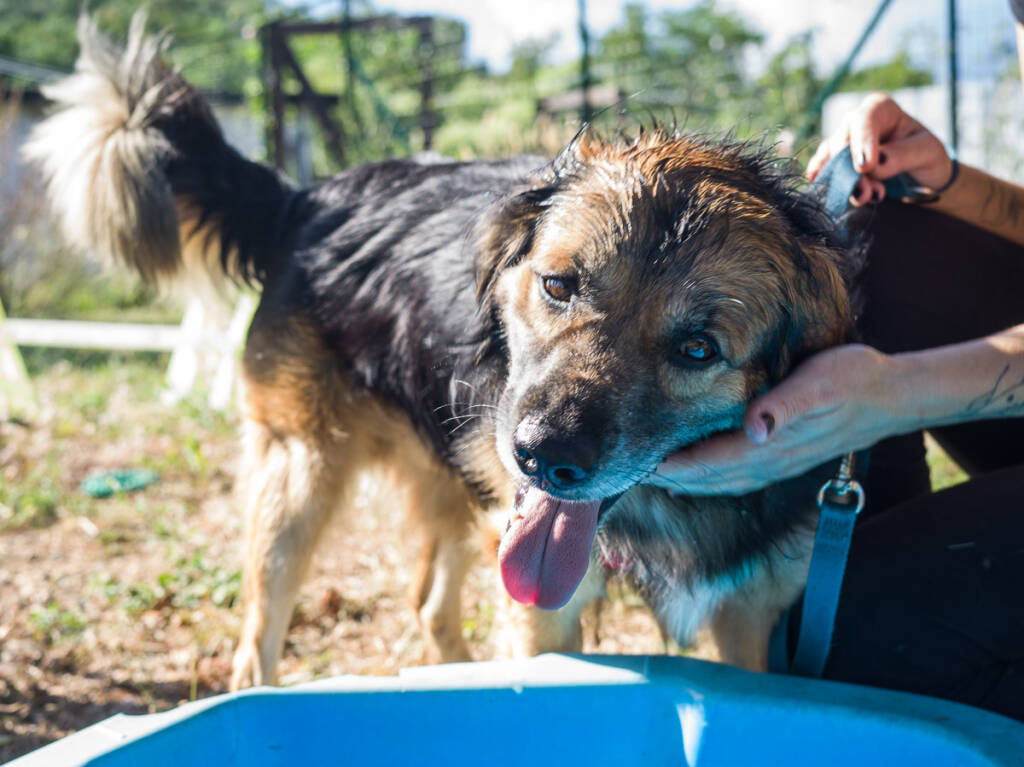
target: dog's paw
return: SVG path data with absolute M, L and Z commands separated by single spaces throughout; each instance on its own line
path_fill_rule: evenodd
M 460 635 L 453 635 L 454 632 L 443 629 L 425 632 L 425 659 L 427 663 L 452 663 L 473 661 L 473 659 L 466 643 Z
M 235 652 L 232 664 L 232 675 L 230 683 L 230 691 L 236 691 L 250 687 L 274 683 L 266 678 L 260 660 L 257 646 L 253 643 L 242 642 Z

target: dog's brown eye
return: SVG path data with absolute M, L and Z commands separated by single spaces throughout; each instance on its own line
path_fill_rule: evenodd
M 712 360 L 718 355 L 718 351 L 713 341 L 706 336 L 701 334 L 697 334 L 684 341 L 680 348 L 680 353 L 685 359 L 697 362 L 707 362 Z
M 575 291 L 575 287 L 573 282 L 570 278 L 554 277 L 543 277 L 542 284 L 545 291 L 550 297 L 559 302 L 568 302 L 572 297 Z

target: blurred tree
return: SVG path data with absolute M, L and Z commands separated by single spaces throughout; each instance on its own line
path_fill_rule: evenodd
M 679 117 L 717 125 L 742 119 L 748 88 L 746 53 L 763 42 L 763 36 L 735 13 L 717 10 L 712 0 L 705 0 L 685 9 L 649 14 L 641 4 L 626 5 L 621 23 L 607 32 L 599 41 L 594 67 L 599 79 L 615 84 L 631 96 L 629 108 L 670 109 Z
M 243 92 L 246 78 L 254 74 L 252 49 L 256 47 L 255 33 L 273 5 L 262 0 L 151 0 L 147 5 L 150 29 L 171 29 L 176 40 L 172 53 L 175 62 L 192 82 L 204 89 L 238 94 Z M 82 0 L 0 0 L 0 55 L 29 63 L 67 70 L 72 67 L 78 48 L 75 38 L 75 25 L 83 6 Z M 97 0 L 89 5 L 88 12 L 96 17 L 102 29 L 115 38 L 125 36 L 131 15 L 142 5 L 138 0 Z
M 292 38 L 290 44 L 316 90 L 340 96 L 335 105 L 346 139 L 347 163 L 418 151 L 423 146 L 420 105 L 423 86 L 428 83 L 436 119 L 435 148 L 464 156 L 530 150 L 541 99 L 578 89 L 578 63 L 550 64 L 556 37 L 524 41 L 513 49 L 509 71 L 497 75 L 467 60 L 465 24 L 442 16 L 433 20 L 430 46 L 422 48 L 416 29 L 373 28 L 345 35 L 325 34 Z M 703 0 L 682 9 L 652 12 L 640 1 L 625 5 L 620 22 L 595 41 L 592 69 L 595 85 L 610 85 L 627 96 L 623 109 L 643 121 L 679 122 L 688 127 L 748 136 L 802 123 L 821 83 L 812 61 L 810 32 L 793 38 L 770 58 L 764 56 L 764 36 L 739 14 L 718 8 L 712 0 Z M 246 94 L 255 108 L 262 110 L 258 27 L 271 18 L 324 19 L 322 1 L 306 6 L 272 0 L 150 0 L 150 29 L 170 28 L 176 40 L 171 55 L 186 77 L 203 89 Z M 81 0 L 0 0 L 0 55 L 57 68 L 71 68 L 75 54 L 74 27 Z M 929 74 L 913 67 L 906 53 L 898 53 L 890 61 L 850 74 L 843 89 L 893 88 L 930 82 Z M 95 0 L 90 11 L 112 36 L 122 36 L 139 0 Z M 318 138 L 313 145 L 314 165 L 321 176 L 336 170 Z M 353 19 L 374 14 L 370 0 L 350 0 Z M 622 122 L 619 112 L 609 110 L 596 118 L 599 123 Z M 298 94 L 298 83 L 285 72 L 284 91 Z M 579 115 L 565 110 L 556 115 L 570 126 Z M 340 0 L 330 8 L 341 14 L 345 5 Z M 295 111 L 290 106 L 288 122 L 295 125 Z
M 516 43 L 511 50 L 512 62 L 506 77 L 510 82 L 534 82 L 538 74 L 548 63 L 550 50 L 557 44 L 558 34 L 554 33 L 544 38 L 530 39 Z
M 645 86 L 643 81 L 644 73 L 650 70 L 648 23 L 649 17 L 644 5 L 631 3 L 624 7 L 622 22 L 611 29 L 598 41 L 594 66 L 603 79 L 611 81 L 631 92 Z
M 923 86 L 933 84 L 933 77 L 930 72 L 914 66 L 907 52 L 901 50 L 886 62 L 855 71 L 846 76 L 839 85 L 838 91 L 868 91 L 877 90 L 890 91 L 902 88 Z
M 431 24 L 429 45 L 421 46 L 419 32 L 413 28 L 393 28 L 382 26 L 356 31 L 346 41 L 341 34 L 323 34 L 295 37 L 289 43 L 314 88 L 321 93 L 339 95 L 337 111 L 346 139 L 346 161 L 351 164 L 391 155 L 405 155 L 422 149 L 421 112 L 423 85 L 428 81 L 433 92 L 431 108 L 447 117 L 452 105 L 447 97 L 465 77 L 475 77 L 482 83 L 481 98 L 488 99 L 490 90 L 486 85 L 487 75 L 473 70 L 466 61 L 466 28 L 461 21 L 436 16 Z M 337 170 L 318 141 L 313 163 L 321 175 Z M 291 74 L 285 72 L 285 92 L 297 93 L 299 89 Z M 478 107 L 472 114 L 478 118 L 482 110 Z
M 812 52 L 813 33 L 807 32 L 793 37 L 784 47 L 769 60 L 749 96 L 757 101 L 751 108 L 756 111 L 758 124 L 765 130 L 780 128 L 780 137 L 785 146 L 780 147 L 785 153 L 806 154 L 807 146 L 792 147 L 792 138 L 800 127 L 806 125 L 808 120 L 814 121 L 807 128 L 817 135 L 820 115 L 810 116 L 810 108 L 823 84 L 815 69 Z

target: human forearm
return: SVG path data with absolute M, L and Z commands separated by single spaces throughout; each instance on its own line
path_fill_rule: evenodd
M 742 494 L 806 471 L 828 459 L 850 451 L 862 449 L 888 437 L 929 428 L 981 419 L 1024 416 L 1024 324 L 982 339 L 916 352 L 887 355 L 864 345 L 847 345 L 826 350 L 809 358 L 778 385 L 751 401 L 744 418 L 744 430 L 712 436 L 706 441 L 668 457 L 648 481 L 674 492 L 694 494 Z
M 939 200 L 930 205 L 935 209 L 972 224 L 1018 244 L 1024 245 L 1024 187 L 994 177 L 979 169 L 966 165 L 961 165 L 960 173 L 951 187 L 943 193 Z
M 1024 416 L 1024 324 L 991 336 L 958 344 L 891 356 L 890 386 L 885 387 L 891 393 L 894 433 L 983 419 Z

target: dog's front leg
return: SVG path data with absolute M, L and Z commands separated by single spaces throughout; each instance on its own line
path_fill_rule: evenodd
M 473 544 L 473 527 L 477 514 L 465 485 L 455 476 L 445 477 L 445 469 L 428 460 L 417 471 L 410 470 L 411 461 L 405 461 L 404 485 L 406 516 L 409 525 L 422 528 L 424 538 L 419 562 L 410 584 L 410 601 L 419 618 L 425 641 L 425 661 L 446 663 L 467 661 L 473 659 L 462 635 L 462 616 L 461 593 L 467 572 L 478 550 Z
M 771 632 L 781 613 L 781 609 L 767 609 L 763 606 L 750 604 L 745 598 L 727 598 L 718 608 L 708 624 L 698 632 L 693 656 L 727 664 L 753 671 L 767 671 L 768 649 Z
M 796 601 L 806 584 L 813 536 L 801 536 L 780 546 L 780 551 L 767 566 L 761 565 L 746 579 L 720 601 L 707 624 L 698 631 L 695 655 L 754 671 L 768 671 L 768 649 L 772 632 L 783 612 Z
M 557 610 L 546 610 L 517 603 L 501 590 L 504 596 L 499 622 L 498 654 L 505 657 L 524 658 L 547 652 L 580 652 L 582 648 L 582 634 L 580 616 L 583 609 L 594 600 L 604 596 L 607 577 L 605 569 L 601 563 L 591 560 L 588 571 L 568 604 Z

